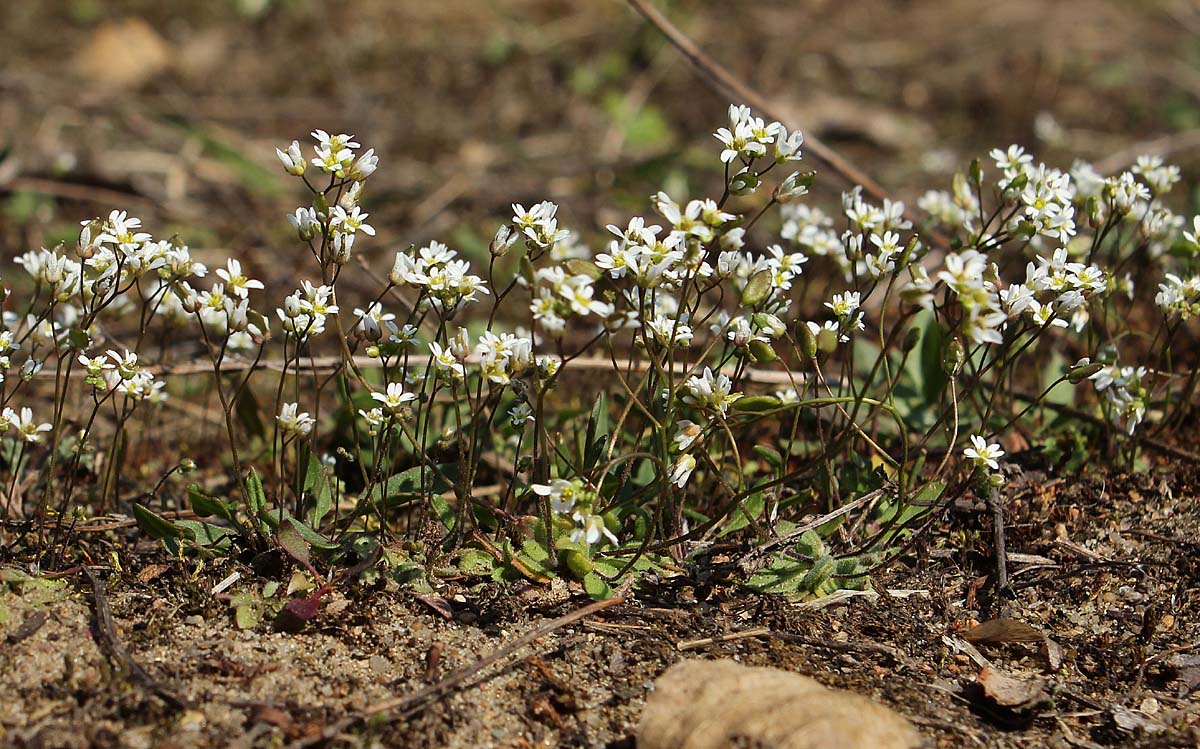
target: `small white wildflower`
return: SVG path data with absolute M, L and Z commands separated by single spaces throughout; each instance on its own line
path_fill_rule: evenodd
M 302 437 L 308 436 L 312 431 L 317 421 L 307 412 L 300 412 L 298 403 L 283 403 L 276 419 L 280 428 L 284 433 Z
M 964 455 L 972 460 L 977 467 L 987 467 L 993 470 L 999 470 L 998 459 L 1006 454 L 997 443 L 989 444 L 984 437 L 977 435 L 971 435 L 970 440 L 972 445 L 964 449 Z
M 403 384 L 398 382 L 392 382 L 387 385 L 385 393 L 373 392 L 371 395 L 372 399 L 380 403 L 385 410 L 394 415 L 399 413 L 404 404 L 414 400 L 418 397 L 413 393 L 405 392 L 403 388 Z

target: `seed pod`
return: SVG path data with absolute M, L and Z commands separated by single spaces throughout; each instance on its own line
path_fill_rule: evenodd
M 755 307 L 768 299 L 771 292 L 772 272 L 768 269 L 763 269 L 751 276 L 741 294 L 741 304 L 746 307 Z
M 1072 384 L 1077 384 L 1082 381 L 1089 378 L 1106 367 L 1103 363 L 1095 362 L 1084 365 L 1073 367 L 1067 372 L 1067 380 Z
M 733 408 L 738 411 L 752 413 L 760 413 L 772 411 L 779 408 L 783 405 L 782 401 L 775 396 L 761 395 L 754 396 L 744 396 L 740 398 L 733 403 Z
M 770 363 L 777 360 L 778 356 L 774 349 L 769 343 L 759 340 L 751 340 L 748 346 L 751 359 L 757 363 Z
M 568 271 L 573 275 L 581 275 L 586 276 L 593 281 L 597 281 L 602 276 L 603 272 L 601 268 L 589 261 L 579 258 L 571 258 L 566 261 L 565 266 Z
M 807 322 L 803 322 L 798 327 L 798 331 L 800 342 L 800 349 L 804 357 L 811 360 L 815 358 L 818 350 L 818 345 L 817 336 Z
M 772 446 L 759 444 L 753 447 L 753 451 L 769 465 L 775 468 L 780 468 L 785 464 L 785 460 L 781 452 Z
M 961 342 L 958 338 L 953 338 L 947 345 L 943 355 L 943 369 L 949 376 L 957 376 L 965 362 L 965 350 Z
M 622 530 L 621 523 L 616 510 L 610 510 L 602 514 L 602 516 L 606 529 L 611 533 L 616 535 Z

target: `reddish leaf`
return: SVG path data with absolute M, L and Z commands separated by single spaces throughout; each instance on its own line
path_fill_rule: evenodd
M 319 591 L 304 598 L 295 598 L 288 601 L 285 605 L 284 610 L 300 621 L 306 622 L 313 618 L 318 612 L 320 608 L 321 592 Z

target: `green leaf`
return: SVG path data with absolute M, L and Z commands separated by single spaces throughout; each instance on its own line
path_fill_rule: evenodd
M 752 518 L 756 520 L 763 515 L 765 508 L 765 501 L 762 491 L 752 494 L 740 503 L 730 517 L 728 521 L 716 536 L 723 537 L 749 526 Z
M 257 517 L 266 507 L 266 499 L 265 490 L 261 478 L 253 467 L 251 467 L 245 483 L 245 491 L 250 514 Z
M 258 602 L 250 601 L 235 606 L 235 621 L 238 628 L 244 630 L 254 629 L 261 622 L 263 614 L 262 606 Z
M 942 393 L 950 380 L 943 365 L 943 356 L 945 345 L 945 333 L 934 315 L 928 313 L 921 340 L 919 356 L 921 377 L 921 392 L 928 404 L 935 404 L 939 402 Z
M 437 493 L 429 495 L 429 501 L 431 506 L 439 520 L 448 531 L 452 531 L 455 527 L 457 523 L 457 514 L 454 507 L 450 503 L 441 493 Z
M 580 580 L 584 579 L 593 572 L 594 566 L 591 561 L 584 552 L 577 550 L 568 550 L 561 557 L 574 578 Z
M 259 513 L 259 518 L 268 529 L 278 529 L 282 524 L 291 526 L 311 547 L 323 550 L 332 550 L 341 548 L 340 545 L 314 530 L 309 526 L 285 510 L 264 510 Z
M 295 559 L 306 566 L 311 566 L 310 547 L 301 535 L 296 526 L 296 522 L 290 519 L 280 524 L 276 534 L 277 540 L 283 550 Z
M 594 600 L 607 600 L 613 596 L 613 590 L 605 579 L 593 571 L 585 576 L 582 581 L 585 592 Z
M 324 518 L 332 508 L 333 502 L 333 490 L 324 465 L 309 450 L 305 449 L 306 466 L 304 470 L 305 476 L 303 487 L 304 494 L 312 500 L 313 504 L 307 512 L 308 523 L 314 528 L 319 528 Z
M 780 555 L 769 567 L 763 569 L 751 576 L 745 585 L 752 590 L 765 593 L 791 593 L 796 591 L 804 577 L 811 568 L 812 563 Z
M 589 417 L 584 439 L 583 469 L 586 473 L 596 466 L 603 455 L 608 444 L 610 428 L 606 394 L 602 391 L 596 399 Z
M 540 565 L 544 568 L 548 565 L 550 558 L 549 553 L 544 545 L 534 540 L 527 540 L 522 543 L 521 550 L 521 554 L 530 560 Z
M 491 575 L 495 568 L 495 559 L 487 553 L 479 549 L 467 548 L 460 551 L 458 567 L 462 574 L 472 576 L 484 576 Z
M 174 522 L 175 526 L 181 530 L 193 545 L 218 553 L 226 553 L 231 549 L 232 541 L 237 535 L 232 529 L 222 526 L 191 520 L 179 520 Z
M 422 497 L 421 483 L 423 473 L 426 484 L 425 492 L 432 494 L 440 494 L 450 489 L 450 484 L 435 471 L 429 467 L 416 466 L 389 477 L 383 482 L 374 486 L 366 498 L 371 501 L 391 502 L 397 499 L 409 499 Z M 453 464 L 442 464 L 437 467 L 446 477 L 452 479 L 457 476 L 457 466 Z
M 139 528 L 148 535 L 158 540 L 175 539 L 184 539 L 187 533 L 173 523 L 156 514 L 144 506 L 135 502 L 132 506 L 134 517 Z
M 235 514 L 232 507 L 224 501 L 206 494 L 201 489 L 197 483 L 190 483 L 187 488 L 189 504 L 198 517 L 207 517 L 216 516 L 228 521 L 236 523 Z
M 305 523 L 289 514 L 285 513 L 285 517 L 289 523 L 296 531 L 311 547 L 323 550 L 332 550 L 340 548 L 340 544 L 326 537 Z

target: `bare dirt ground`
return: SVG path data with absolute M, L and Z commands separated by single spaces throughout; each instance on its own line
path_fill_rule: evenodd
M 619 2 L 268 2 L 156 3 L 7 3 L 0 10 L 6 45 L 0 56 L 0 130 L 9 149 L 0 164 L 0 244 L 6 256 L 71 237 L 81 219 L 122 207 L 218 256 L 235 249 L 270 287 L 293 287 L 285 214 L 298 198 L 278 170 L 272 149 L 317 127 L 355 133 L 384 157 L 368 207 L 381 235 L 365 250 L 367 262 L 381 268 L 395 247 L 439 236 L 466 245 L 488 238 L 510 203 L 554 199 L 571 225 L 589 232 L 645 208 L 645 197 L 669 182 L 699 193 L 715 182 L 712 136 L 728 105 L 698 81 L 685 63 Z M 556 631 L 409 715 L 355 725 L 334 743 L 391 746 L 632 746 L 638 714 L 654 678 L 678 659 L 724 657 L 790 669 L 877 698 L 913 720 L 932 745 L 997 747 L 1194 746 L 1200 741 L 1197 707 L 1200 553 L 1200 473 L 1185 465 L 1158 464 L 1147 474 L 1127 475 L 1097 467 L 1084 476 L 1041 473 L 1034 455 L 1007 493 L 1014 597 L 1002 613 L 1039 630 L 1061 647 L 1062 663 L 1055 669 L 1036 642 L 962 644 L 969 627 L 1000 612 L 990 595 L 989 516 L 967 498 L 934 536 L 875 582 L 879 593 L 819 608 L 743 593 L 725 569 L 744 549 L 720 548 L 687 575 L 647 582 L 623 604 Z M 1196 44 L 1200 15 L 1190 2 L 1063 1 L 673 2 L 666 11 L 705 49 L 905 200 L 911 200 L 987 147 L 1017 141 L 1050 158 L 1075 154 L 1119 166 L 1140 152 L 1132 144 L 1156 140 L 1195 182 L 1200 80 Z M 576 590 L 449 583 L 426 600 L 383 584 L 341 589 L 302 633 L 239 629 L 212 587 L 241 566 L 168 559 L 124 529 L 84 546 L 91 562 L 111 567 L 106 582 L 116 637 L 149 675 L 141 681 L 110 651 L 94 588 L 78 574 L 56 583 L 0 582 L 0 746 L 274 746 L 315 735 L 351 711 L 424 688 L 587 601 Z M 167 444 L 199 449 L 214 435 L 169 417 L 128 449 L 148 461 Z M 1043 695 L 1006 708 L 975 683 L 983 663 L 1043 685 Z M 844 186 L 823 170 L 820 198 Z
M 984 515 L 966 505 L 956 510 L 946 533 L 877 581 L 878 593 L 822 607 L 741 593 L 722 570 L 739 552 L 730 547 L 691 574 L 648 583 L 626 602 L 564 627 L 416 709 L 349 728 L 333 745 L 488 747 L 549 746 L 630 747 L 642 704 L 656 677 L 680 658 L 724 658 L 785 668 L 878 699 L 911 719 L 934 746 L 1184 747 L 1200 741 L 1200 713 L 1192 693 L 1200 676 L 1197 652 L 1200 557 L 1197 471 L 1164 469 L 1150 473 L 1063 482 L 1031 471 L 1008 492 L 1013 598 L 1004 614 L 1041 631 L 1062 649 L 1051 664 L 1038 642 L 964 644 L 963 633 L 996 611 L 982 579 L 989 571 Z M 1 596 L 0 715 L 4 744 L 23 747 L 144 746 L 270 746 L 314 736 L 341 717 L 396 695 L 413 694 L 587 601 L 575 590 L 531 586 L 505 590 L 458 580 L 425 599 L 382 585 L 345 589 L 299 634 L 235 628 L 227 606 L 208 593 L 234 566 L 200 566 L 146 555 L 126 557 L 135 566 L 109 576 L 107 597 L 119 639 L 153 681 L 140 682 L 104 651 L 93 588 L 80 576 L 60 584 L 10 582 Z M 1009 707 L 984 693 L 976 678 L 983 663 L 1043 688 L 1038 698 Z

